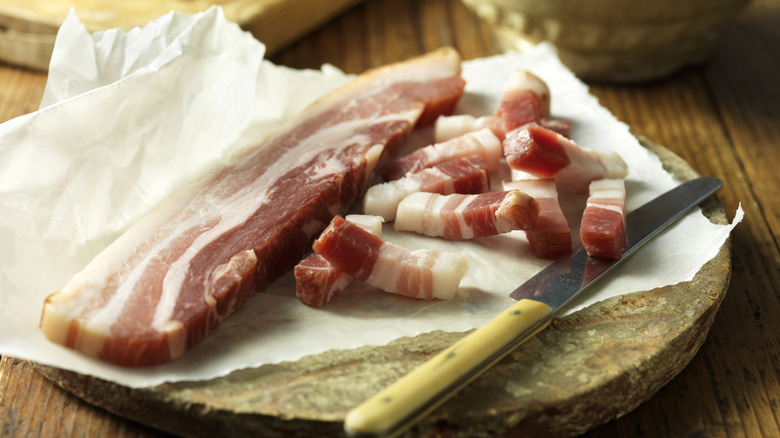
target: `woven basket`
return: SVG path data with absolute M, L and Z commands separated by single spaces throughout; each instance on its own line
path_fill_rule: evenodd
M 713 50 L 716 31 L 739 14 L 750 0 L 685 0 L 681 1 L 643 0 L 462 0 L 465 5 L 494 26 L 495 31 L 504 50 L 520 50 L 543 41 L 550 41 L 557 47 L 561 60 L 581 78 L 588 80 L 626 82 L 660 78 L 685 66 L 704 61 Z

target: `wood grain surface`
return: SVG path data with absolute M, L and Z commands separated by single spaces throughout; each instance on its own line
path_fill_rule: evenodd
M 683 158 L 700 174 L 720 177 L 725 183 L 718 196 L 730 220 L 740 202 L 747 216 L 732 235 L 733 270 L 729 289 L 712 321 L 712 327 L 706 341 L 685 369 L 651 398 L 626 415 L 586 432 L 585 436 L 780 436 L 780 345 L 780 252 L 778 248 L 780 195 L 774 166 L 780 157 L 777 147 L 780 133 L 780 0 L 754 0 L 746 12 L 721 32 L 716 52 L 705 64 L 689 68 L 661 80 L 639 84 L 591 84 L 591 91 L 620 119 Z M 455 46 L 467 60 L 499 52 L 492 31 L 455 0 L 430 0 L 416 1 L 372 0 L 355 7 L 276 55 L 272 60 L 294 67 L 316 67 L 326 61 L 352 73 L 447 45 Z M 0 436 L 162 436 L 166 434 L 101 410 L 60 389 L 35 371 L 29 363 L 5 356 L 0 361 Z M 0 121 L 36 110 L 43 91 L 46 75 L 0 65 Z

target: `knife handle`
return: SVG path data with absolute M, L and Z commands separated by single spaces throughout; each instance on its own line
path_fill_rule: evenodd
M 549 324 L 553 309 L 546 304 L 529 299 L 521 299 L 486 324 L 443 351 L 348 413 L 345 419 L 344 428 L 349 435 L 360 437 L 385 437 L 399 434 L 428 414 L 464 386 L 527 339 L 539 332 Z

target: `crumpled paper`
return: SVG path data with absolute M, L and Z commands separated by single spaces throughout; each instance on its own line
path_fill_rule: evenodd
M 318 97 L 348 82 L 351 77 L 328 65 L 317 71 L 287 69 L 263 60 L 264 45 L 225 19 L 219 6 L 194 16 L 171 13 L 128 33 L 117 30 L 89 34 L 72 10 L 58 34 L 46 88 L 39 111 L 0 124 L 0 307 L 0 353 L 88 374 L 131 387 L 146 387 L 169 381 L 210 379 L 238 369 L 297 359 L 329 350 L 384 344 L 398 338 L 435 330 L 464 331 L 481 326 L 510 304 L 508 293 L 548 263 L 533 256 L 522 232 L 461 243 L 395 232 L 386 224 L 384 237 L 400 245 L 469 251 L 471 266 L 458 295 L 453 301 L 422 302 L 389 295 L 356 282 L 329 305 L 314 309 L 296 300 L 292 275 L 285 276 L 254 297 L 202 343 L 167 365 L 132 370 L 110 365 L 48 342 L 37 329 L 43 301 L 140 216 L 174 192 L 246 147 L 252 147 Z M 544 79 L 551 88 L 553 115 L 573 121 L 572 137 L 582 146 L 619 152 L 631 168 L 627 183 L 629 211 L 677 184 L 655 157 L 640 145 L 627 128 L 598 103 L 583 84 L 560 63 L 552 46 L 543 44 L 524 54 L 517 53 L 464 62 L 463 74 L 469 85 L 457 111 L 479 115 L 493 113 L 499 102 L 504 82 L 515 68 L 526 68 Z M 695 210 L 621 267 L 619 271 L 570 306 L 568 313 L 611 296 L 690 280 L 705 262 L 713 257 L 743 215 L 740 209 L 732 225 L 714 225 Z M 566 212 L 571 224 L 577 224 L 583 200 L 572 195 Z M 424 142 L 431 132 L 417 132 L 414 142 Z

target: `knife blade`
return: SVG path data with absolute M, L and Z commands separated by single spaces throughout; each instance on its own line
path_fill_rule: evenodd
M 588 257 L 584 249 L 577 250 L 556 260 L 509 295 L 516 302 L 482 327 L 468 335 L 349 412 L 345 418 L 344 429 L 348 435 L 358 437 L 389 437 L 402 433 L 522 343 L 549 325 L 556 312 L 635 252 L 647 242 L 720 188 L 723 182 L 716 178 L 702 177 L 683 183 L 626 215 L 627 247 L 621 259 L 611 260 Z

